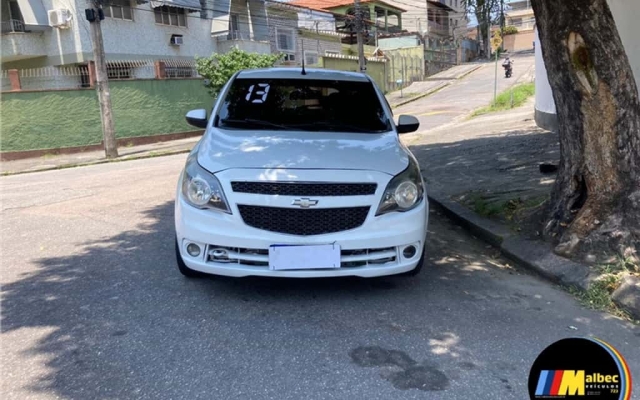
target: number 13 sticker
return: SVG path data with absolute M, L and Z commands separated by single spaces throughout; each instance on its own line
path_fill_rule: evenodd
M 257 85 L 251 85 L 249 89 L 245 99 L 253 103 L 265 103 L 270 88 L 269 84 L 264 84 L 262 83 Z

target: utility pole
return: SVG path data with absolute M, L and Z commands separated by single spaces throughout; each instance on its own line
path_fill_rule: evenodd
M 360 4 L 360 0 L 354 0 L 355 9 L 356 17 L 356 27 L 358 51 L 359 61 L 359 69 L 361 73 L 366 71 L 364 51 L 363 30 L 363 17 L 361 8 Z
M 492 28 L 491 19 L 490 9 L 487 5 L 486 24 L 487 22 L 487 47 L 486 45 L 487 51 L 487 59 L 491 61 L 491 26 Z
M 502 40 L 504 37 L 505 18 L 504 16 L 504 0 L 500 0 L 501 2 L 501 6 L 500 25 L 500 30 Z M 504 51 L 504 41 L 503 39 L 502 41 L 501 46 L 501 50 Z
M 100 105 L 103 137 L 106 158 L 113 158 L 118 157 L 117 144 L 115 136 L 115 132 L 109 86 L 101 25 L 101 21 L 104 17 L 102 7 L 99 0 L 88 0 L 90 8 L 85 11 L 87 20 L 89 21 L 95 66 L 96 76 L 96 89 Z

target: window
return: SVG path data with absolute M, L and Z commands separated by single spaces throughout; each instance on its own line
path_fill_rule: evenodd
M 191 77 L 195 76 L 194 69 L 189 66 L 165 66 L 165 73 L 167 78 L 184 78 Z
M 276 27 L 276 41 L 277 49 L 284 52 L 295 52 L 295 48 L 294 35 L 293 29 Z
M 125 79 L 129 79 L 133 77 L 132 69 L 131 65 L 120 63 L 115 64 L 107 64 L 107 71 L 108 79 L 113 80 Z
M 304 56 L 305 64 L 308 65 L 316 65 L 319 63 L 318 60 L 318 53 L 315 51 L 304 51 Z
M 218 115 L 220 127 L 228 129 L 325 131 L 345 132 L 374 133 L 386 132 L 392 129 L 390 119 L 387 115 L 375 89 L 371 82 L 303 79 L 244 79 L 240 78 L 233 81 L 229 91 L 223 101 Z
M 90 86 L 90 79 L 88 65 L 80 65 L 78 66 L 80 73 L 80 87 L 85 88 L 91 87 Z
M 131 3 L 130 0 L 111 0 L 110 4 L 103 6 L 104 16 L 112 18 L 126 20 L 133 20 Z
M 155 22 L 158 24 L 174 26 L 186 27 L 186 14 L 184 9 L 175 7 L 164 6 L 160 7 L 154 8 L 155 18 Z

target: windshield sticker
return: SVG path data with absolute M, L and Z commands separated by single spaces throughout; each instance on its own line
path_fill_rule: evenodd
M 269 84 L 262 83 L 257 85 L 251 85 L 245 98 L 248 101 L 252 103 L 263 103 L 266 101 L 270 87 Z

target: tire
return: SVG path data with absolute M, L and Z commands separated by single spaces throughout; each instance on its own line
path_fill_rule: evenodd
M 175 247 L 176 259 L 177 265 L 179 270 L 182 275 L 188 278 L 201 278 L 207 275 L 201 272 L 197 271 L 190 268 L 185 264 L 181 255 L 177 239 L 175 241 Z

